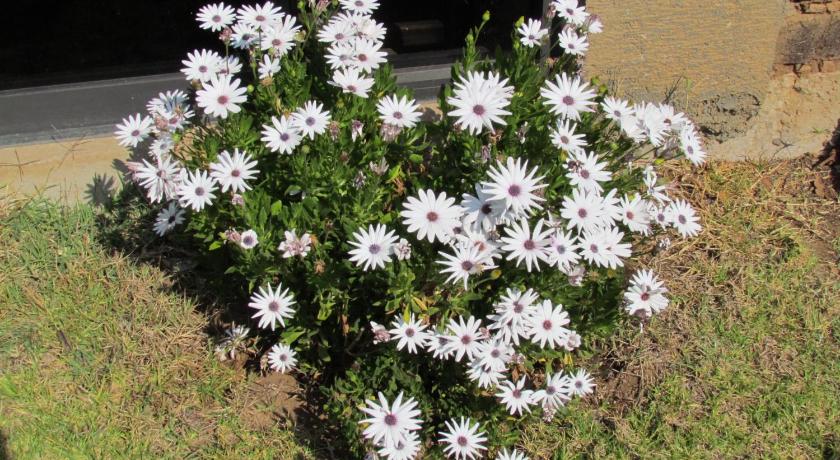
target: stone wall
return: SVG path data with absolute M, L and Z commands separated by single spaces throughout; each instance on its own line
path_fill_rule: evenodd
M 587 8 L 603 17 L 605 33 L 593 36 L 585 70 L 591 76 L 601 76 L 615 91 L 632 99 L 661 100 L 670 95 L 673 103 L 690 114 L 702 128 L 712 154 L 722 158 L 793 156 L 820 149 L 822 143 L 821 132 L 828 130 L 823 137 L 829 138 L 840 115 L 840 0 L 587 0 Z

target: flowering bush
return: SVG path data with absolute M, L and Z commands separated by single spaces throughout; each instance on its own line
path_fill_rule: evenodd
M 609 334 L 625 314 L 645 319 L 667 307 L 666 289 L 650 270 L 625 271 L 633 249 L 647 251 L 674 230 L 685 238 L 699 233 L 699 222 L 688 202 L 670 199 L 653 166 L 680 155 L 699 165 L 705 157 L 695 126 L 667 104 L 633 104 L 607 95 L 606 87 L 583 79 L 576 59 L 588 49 L 588 34 L 600 32 L 601 22 L 573 0 L 555 1 L 541 20 L 519 21 L 511 51 L 483 57 L 475 45 L 483 24 L 467 36 L 463 58 L 452 67 L 452 83 L 441 88 L 438 118 L 423 116 L 409 89 L 398 88 L 381 44 L 387 30 L 372 18 L 378 0 L 321 1 L 299 6 L 299 17 L 286 14 L 269 2 L 236 10 L 221 3 L 204 7 L 197 15 L 200 27 L 219 34 L 225 53 L 201 49 L 188 54 L 182 71 L 195 90 L 166 92 L 148 103 L 148 112 L 126 118 L 115 133 L 124 146 L 149 152 L 141 162 L 129 162 L 132 177 L 152 207 L 161 207 L 153 230 L 167 239 L 176 227 L 196 241 L 202 253 L 216 255 L 231 289 L 242 289 L 243 307 L 251 311 L 271 371 L 300 372 L 319 378 L 327 396 L 325 406 L 355 454 L 375 452 L 392 460 L 424 456 L 526 458 L 513 449 L 520 425 L 530 417 L 551 418 L 573 398 L 593 392 L 593 380 L 585 370 L 572 368 L 572 352 L 588 338 Z M 225 343 L 241 340 L 250 330 L 240 326 Z

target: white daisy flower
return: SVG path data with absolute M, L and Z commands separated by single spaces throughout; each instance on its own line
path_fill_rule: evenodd
M 418 198 L 409 197 L 403 205 L 404 210 L 399 213 L 404 218 L 403 223 L 407 228 L 409 232 L 416 233 L 419 240 L 426 238 L 431 243 L 437 240 L 444 242 L 449 239 L 453 229 L 460 226 L 463 209 L 455 204 L 455 198 L 447 197 L 445 191 L 436 196 L 432 190 L 419 190 Z
M 200 28 L 214 32 L 218 32 L 233 23 L 235 19 L 235 9 L 222 3 L 217 4 L 209 4 L 201 8 L 198 12 L 196 18 L 200 24 Z
M 515 449 L 511 450 L 505 448 L 496 455 L 496 460 L 529 460 L 529 458 L 523 453 Z
M 648 318 L 660 312 L 666 308 L 669 302 L 668 298 L 664 295 L 669 291 L 651 270 L 640 270 L 635 273 L 627 290 L 624 294 L 625 303 L 625 310 L 631 315 L 643 318 Z
M 455 249 L 455 254 L 451 255 L 446 253 L 441 253 L 445 260 L 438 260 L 437 263 L 447 266 L 440 272 L 443 274 L 450 273 L 445 282 L 457 283 L 463 279 L 464 290 L 468 289 L 468 280 L 471 275 L 476 275 L 488 270 L 496 267 L 488 253 L 482 252 L 477 246 L 469 245 L 458 245 Z
M 240 152 L 239 149 L 234 149 L 233 156 L 227 151 L 223 151 L 217 156 L 217 161 L 210 164 L 211 173 L 210 174 L 218 183 L 221 187 L 222 193 L 227 193 L 229 189 L 234 193 L 243 193 L 251 188 L 246 181 L 254 179 L 256 175 L 259 171 L 253 168 L 258 164 L 245 152 Z
M 427 343 L 427 351 L 431 352 L 434 358 L 443 360 L 448 359 L 454 354 L 455 350 L 449 346 L 450 336 L 443 331 L 437 330 L 433 332 L 431 332 Z
M 665 229 L 672 224 L 671 220 L 670 220 L 672 216 L 667 212 L 668 208 L 666 207 L 659 207 L 651 203 L 649 210 L 652 220 L 658 224 L 660 228 Z
M 512 359 L 514 350 L 510 345 L 500 338 L 495 338 L 480 344 L 478 353 L 474 357 L 473 361 L 482 367 L 497 372 L 502 372 L 506 371 L 508 364 Z
M 387 53 L 381 51 L 382 43 L 365 38 L 356 38 L 354 41 L 354 53 L 352 65 L 367 73 L 371 73 L 380 67 L 386 60 Z
M 583 152 L 588 145 L 584 134 L 575 134 L 576 125 L 567 119 L 565 120 L 558 120 L 556 126 L 551 132 L 552 143 L 558 148 L 571 153 Z
M 185 208 L 188 207 L 197 212 L 203 210 L 205 206 L 212 205 L 212 202 L 215 197 L 214 193 L 217 189 L 215 181 L 204 171 L 196 170 L 185 175 L 182 179 L 177 191 L 180 205 Z
M 608 228 L 600 228 L 593 231 L 584 231 L 579 240 L 579 244 L 581 256 L 590 263 L 613 269 L 623 266 L 623 259 L 629 258 L 631 254 L 631 244 L 621 242 L 624 234 L 614 227 Z
M 410 432 L 404 436 L 403 440 L 393 445 L 381 447 L 378 451 L 379 455 L 383 456 L 388 460 L 411 460 L 415 459 L 419 452 L 421 445 L 418 435 L 414 432 Z
M 419 108 L 415 100 L 404 96 L 398 98 L 396 95 L 390 95 L 379 100 L 377 107 L 381 119 L 383 123 L 402 128 L 411 128 L 415 126 L 420 119 L 421 115 Z
M 450 318 L 448 328 L 451 333 L 447 338 L 447 342 L 445 346 L 449 351 L 455 353 L 455 360 L 459 362 L 466 355 L 469 360 L 472 360 L 480 348 L 481 340 L 482 336 L 479 330 L 482 321 L 470 316 L 465 324 L 463 317 L 459 316 L 457 323 L 455 318 Z
M 665 141 L 667 132 L 671 129 L 666 123 L 666 119 L 657 105 L 650 103 L 634 105 L 635 114 L 639 124 L 639 127 L 647 137 L 649 142 L 654 146 L 658 147 L 663 145 Z
M 262 140 L 271 151 L 287 154 L 291 154 L 301 141 L 301 136 L 299 130 L 294 125 L 288 116 L 283 115 L 279 117 L 272 116 L 270 124 L 263 125 L 262 136 Z
M 358 13 L 368 15 L 372 15 L 375 10 L 379 7 L 379 0 L 340 0 L 341 7 L 346 11 L 354 13 Z
M 331 45 L 347 43 L 354 35 L 354 30 L 351 24 L 345 21 L 333 19 L 323 26 L 318 32 L 317 36 L 319 41 L 323 43 L 327 43 Z
M 328 48 L 325 57 L 328 63 L 333 70 L 348 68 L 353 65 L 355 58 L 355 48 L 353 42 L 338 42 L 340 43 L 335 43 Z
M 573 28 L 567 27 L 562 30 L 558 35 L 558 45 L 565 50 L 566 53 L 576 56 L 582 56 L 588 51 L 589 43 L 585 35 L 579 35 Z
M 242 69 L 242 64 L 238 57 L 234 55 L 230 55 L 225 58 L 222 58 L 220 62 L 220 67 L 218 71 L 218 76 L 229 75 L 234 76 L 239 73 Z
M 585 396 L 592 393 L 594 390 L 595 385 L 593 379 L 587 371 L 583 369 L 578 369 L 576 373 L 570 374 L 570 381 L 568 388 L 573 396 Z
M 661 115 L 663 123 L 673 132 L 678 133 L 689 123 L 689 120 L 685 114 L 676 110 L 672 105 L 661 103 L 657 105 Z
M 269 51 L 276 58 L 281 58 L 294 48 L 295 44 L 295 37 L 302 27 L 296 24 L 296 18 L 291 15 L 284 15 L 282 20 L 277 22 L 272 25 L 271 29 L 264 31 L 261 41 L 261 47 L 263 51 Z
M 476 195 L 464 193 L 460 205 L 464 210 L 465 214 L 463 219 L 465 226 L 470 226 L 474 229 L 489 232 L 495 229 L 500 222 L 506 208 L 506 202 L 497 200 L 494 200 L 494 196 L 484 191 L 481 183 L 474 186 Z
M 683 151 L 686 157 L 693 165 L 698 166 L 704 164 L 707 154 L 704 149 L 700 139 L 692 125 L 687 125 L 681 130 L 679 138 L 681 150 Z
M 156 203 L 162 201 L 163 199 L 170 200 L 178 197 L 178 190 L 181 180 L 181 165 L 175 160 L 166 155 L 162 155 L 156 159 L 155 164 L 150 163 L 144 159 L 133 175 L 138 184 L 147 190 L 147 196 L 152 203 Z
M 543 39 L 549 33 L 548 29 L 542 28 L 542 24 L 540 20 L 528 19 L 528 21 L 521 24 L 517 30 L 520 35 L 520 41 L 523 46 L 529 47 L 540 46 Z
M 475 360 L 472 360 L 468 365 L 467 375 L 469 379 L 477 383 L 479 388 L 488 389 L 497 386 L 506 375 L 501 371 L 495 370 L 489 367 L 483 366 Z
M 333 80 L 329 83 L 342 89 L 342 92 L 352 94 L 362 98 L 367 98 L 370 90 L 374 83 L 374 79 L 369 77 L 365 77 L 358 69 L 354 68 L 338 69 L 333 75 Z
M 566 165 L 568 170 L 566 177 L 570 179 L 570 184 L 585 191 L 600 194 L 604 190 L 600 183 L 611 180 L 611 173 L 606 162 L 599 162 L 600 158 L 593 152 L 588 154 L 584 151 L 572 152 Z
M 544 222 L 542 219 L 538 221 L 532 233 L 527 220 L 523 219 L 519 222 L 515 222 L 505 229 L 506 236 L 501 238 L 502 245 L 501 250 L 507 252 L 507 260 L 516 260 L 517 268 L 524 259 L 528 273 L 532 272 L 532 266 L 538 271 L 540 271 L 539 262 L 549 263 L 549 255 L 546 249 L 549 243 L 548 236 L 553 232 L 552 229 L 542 230 Z
M 650 225 L 651 217 L 649 212 L 650 204 L 637 195 L 634 195 L 632 199 L 625 195 L 621 200 L 620 205 L 622 215 L 621 220 L 631 231 L 645 235 L 650 234 Z
M 501 401 L 506 407 L 509 413 L 514 416 L 518 415 L 520 416 L 524 415 L 526 411 L 531 412 L 530 406 L 534 403 L 533 397 L 534 391 L 523 387 L 527 378 L 524 376 L 516 383 L 505 381 L 499 387 L 500 392 L 494 395 L 502 400 Z
M 584 6 L 579 6 L 578 0 L 558 0 L 553 3 L 556 11 L 559 16 L 568 22 L 577 26 L 582 26 L 588 19 L 589 15 L 586 11 Z
M 116 125 L 117 130 L 114 134 L 119 141 L 120 145 L 133 148 L 145 140 L 151 134 L 154 121 L 151 117 L 143 116 L 139 113 L 123 119 L 121 124 Z
M 500 117 L 511 114 L 505 108 L 510 104 L 513 88 L 506 85 L 507 79 L 500 82 L 498 74 L 488 73 L 486 78 L 481 72 L 469 72 L 464 80 L 455 83 L 453 94 L 446 101 L 456 109 L 448 112 L 449 116 L 458 118 L 457 124 L 475 135 L 481 133 L 485 127 L 493 132 L 493 123 L 505 126 L 506 122 Z
M 220 55 L 214 51 L 203 49 L 188 53 L 188 58 L 181 63 L 186 66 L 180 70 L 185 75 L 187 80 L 192 81 L 209 82 L 212 77 L 216 75 L 220 68 L 222 63 L 222 59 Z
M 240 87 L 240 79 L 232 79 L 231 75 L 227 75 L 216 77 L 215 75 L 211 77 L 209 82 L 204 85 L 203 89 L 196 91 L 196 103 L 200 107 L 209 115 L 227 119 L 228 113 L 238 113 L 241 109 L 240 105 L 246 101 L 246 88 Z
M 285 374 L 291 370 L 295 369 L 297 362 L 296 353 L 289 345 L 282 343 L 278 343 L 271 348 L 268 354 L 268 360 L 270 368 L 275 371 Z
M 604 98 L 603 102 L 601 104 L 601 108 L 604 113 L 606 118 L 619 122 L 625 118 L 634 114 L 633 110 L 628 102 L 624 100 L 609 96 Z
M 570 379 L 561 373 L 554 373 L 546 376 L 545 388 L 535 391 L 533 395 L 534 401 L 541 404 L 545 411 L 553 411 L 563 407 L 571 398 Z
M 547 249 L 549 259 L 549 264 L 564 270 L 569 270 L 572 266 L 577 264 L 580 256 L 577 252 L 578 248 L 575 237 L 569 232 L 564 232 L 560 230 L 556 230 L 550 237 Z
M 302 136 L 306 136 L 313 140 L 316 135 L 324 134 L 331 118 L 330 113 L 324 110 L 322 104 L 314 101 L 307 101 L 303 107 L 297 109 L 292 116 L 292 126 L 298 130 Z
M 241 233 L 239 241 L 239 245 L 244 249 L 248 250 L 252 249 L 257 246 L 259 242 L 257 233 L 252 229 L 250 229 Z
M 283 15 L 280 7 L 274 5 L 270 0 L 261 5 L 258 4 L 253 6 L 247 5 L 242 7 L 237 10 L 237 17 L 240 22 L 254 28 L 266 30 L 270 28 L 275 23 L 282 19 Z
M 528 333 L 531 341 L 543 348 L 547 346 L 552 349 L 563 346 L 571 331 L 564 326 L 570 323 L 568 312 L 564 311 L 561 303 L 555 306 L 548 300 L 544 300 L 541 304 L 537 306 L 528 319 L 529 328 Z
M 259 44 L 259 39 L 262 31 L 248 24 L 242 22 L 238 22 L 231 27 L 230 46 L 236 49 L 245 51 L 250 50 L 251 47 Z
M 538 298 L 537 294 L 530 288 L 523 292 L 515 288 L 508 288 L 498 303 L 494 305 L 495 313 L 487 317 L 491 322 L 489 329 L 498 331 L 496 336 L 499 337 L 507 343 L 512 343 L 518 346 L 520 337 L 527 338 L 527 321 L 534 309 L 534 304 Z
M 702 228 L 699 222 L 699 218 L 696 214 L 692 206 L 686 201 L 678 199 L 670 204 L 666 211 L 668 220 L 677 230 L 683 238 L 695 237 L 700 232 Z
M 603 32 L 603 23 L 598 15 L 591 14 L 586 22 L 585 27 L 586 31 L 591 34 L 598 34 Z
M 557 74 L 555 82 L 547 81 L 546 87 L 542 88 L 541 93 L 542 97 L 546 99 L 546 103 L 549 107 L 551 113 L 576 121 L 580 120 L 580 113 L 593 111 L 592 106 L 596 104 L 593 100 L 597 95 L 593 90 L 589 89 L 589 85 L 581 80 L 579 76 L 570 77 L 567 73 Z
M 399 350 L 406 348 L 409 353 L 416 354 L 419 346 L 420 349 L 424 349 L 429 338 L 429 333 L 424 330 L 428 327 L 417 320 L 416 321 L 413 312 L 406 322 L 401 315 L 397 315 L 396 320 L 392 322 L 393 329 L 389 331 L 391 335 L 391 341 L 397 341 L 396 349 Z
M 279 72 L 281 68 L 280 59 L 276 58 L 272 58 L 269 54 L 265 54 L 259 64 L 258 69 L 259 76 L 260 80 L 263 80 L 273 78 L 273 76 Z
M 284 231 L 285 241 L 281 242 L 277 249 L 283 253 L 283 258 L 289 258 L 298 256 L 302 258 L 306 257 L 310 250 L 311 249 L 312 239 L 310 234 L 306 233 L 299 237 L 296 235 L 296 231 L 294 228 L 292 231 Z
M 444 451 L 447 456 L 456 458 L 456 460 L 477 459 L 486 448 L 483 444 L 488 440 L 484 432 L 480 431 L 478 423 L 473 424 L 471 419 L 461 417 L 460 422 L 454 419 L 444 422 L 448 430 L 439 434 L 441 435 L 440 442 L 445 446 Z
M 385 264 L 391 261 L 390 257 L 393 252 L 393 244 L 398 240 L 393 231 L 388 231 L 387 227 L 381 224 L 377 224 L 377 226 L 369 225 L 368 230 L 361 229 L 353 234 L 354 240 L 348 243 L 356 248 L 348 252 L 353 256 L 349 259 L 358 266 L 364 265 L 363 270 L 366 271 L 370 269 L 384 268 Z
M 161 237 L 179 225 L 183 223 L 184 219 L 184 210 L 179 207 L 176 202 L 170 202 L 167 207 L 161 210 L 156 218 L 154 226 L 154 231 Z
M 580 189 L 574 188 L 571 196 L 564 197 L 560 216 L 568 222 L 567 229 L 576 228 L 580 231 L 584 231 L 591 230 L 608 225 L 609 219 L 603 207 L 603 199 L 594 193 L 590 193 Z
M 401 442 L 405 443 L 410 433 L 420 429 L 421 423 L 418 417 L 421 411 L 417 409 L 417 403 L 412 397 L 403 402 L 403 392 L 399 394 L 391 405 L 380 391 L 378 395 L 379 404 L 372 400 L 368 400 L 366 406 L 361 410 L 370 417 L 359 422 L 368 425 L 363 432 L 363 436 L 376 444 L 387 446 L 395 446 Z
M 536 209 L 543 209 L 539 202 L 546 200 L 542 197 L 535 193 L 547 185 L 540 183 L 544 176 L 534 177 L 538 172 L 535 166 L 529 173 L 527 169 L 528 165 L 527 160 L 523 163 L 518 157 L 515 161 L 512 157 L 508 157 L 505 165 L 498 163 L 495 167 L 491 167 L 488 173 L 492 182 L 482 182 L 484 193 L 490 195 L 492 200 L 500 201 L 504 203 L 506 211 L 511 211 L 513 217 L 526 215 Z
M 248 306 L 258 311 L 251 318 L 259 318 L 258 327 L 265 329 L 270 328 L 273 332 L 278 322 L 282 327 L 286 327 L 285 319 L 293 318 L 295 311 L 290 307 L 296 303 L 292 294 L 290 294 L 288 289 L 283 290 L 281 282 L 274 291 L 269 283 L 266 288 L 260 287 L 251 297 Z

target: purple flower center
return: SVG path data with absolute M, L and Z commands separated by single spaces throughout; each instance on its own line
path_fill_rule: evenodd
M 621 111 L 617 110 L 616 109 L 613 113 L 615 117 L 620 118 L 622 117 L 622 115 Z
M 580 177 L 584 179 L 589 179 L 590 175 L 590 173 L 589 171 L 585 169 L 581 169 L 579 173 Z
M 553 385 L 549 385 L 546 389 L 546 394 L 550 395 L 554 395 L 556 392 L 556 390 L 554 386 Z
M 462 435 L 457 438 L 457 443 L 459 446 L 466 447 L 468 444 L 468 439 L 464 436 Z
M 381 246 L 377 244 L 373 244 L 369 246 L 369 252 L 374 255 L 379 253 L 381 250 Z
M 463 335 L 460 340 L 463 345 L 469 345 L 472 341 L 472 339 L 470 335 Z
M 564 135 L 560 137 L 560 140 L 562 144 L 568 144 L 570 139 L 566 136 Z
M 563 97 L 562 102 L 566 105 L 571 106 L 575 104 L 575 99 L 568 95 Z
M 475 115 L 482 116 L 486 113 L 486 108 L 482 105 L 478 104 L 473 107 L 473 111 Z
M 511 185 L 508 190 L 509 195 L 513 197 L 516 197 L 520 195 L 521 191 L 521 187 L 517 185 Z
M 394 414 L 390 413 L 384 417 L 384 421 L 386 425 L 390 426 L 394 426 L 397 425 L 397 418 Z
M 415 334 L 415 330 L 412 328 L 410 327 L 406 329 L 405 334 L 406 336 L 410 338 L 414 336 Z
M 140 135 L 140 131 L 136 129 L 132 131 L 131 134 L 132 137 L 138 137 Z
M 305 121 L 306 125 L 309 126 L 314 126 L 316 122 L 316 120 L 312 117 L 307 117 Z
M 644 292 L 640 295 L 640 299 L 643 301 L 647 301 L 650 299 L 650 295 L 648 292 Z
M 281 39 L 277 38 L 276 38 L 272 40 L 272 44 L 274 47 L 278 47 L 283 44 L 283 41 Z
M 493 349 L 491 353 L 491 357 L 495 358 L 499 358 L 501 354 L 501 352 L 497 349 Z
M 559 245 L 555 246 L 555 249 L 557 253 L 562 255 L 566 253 L 566 249 L 564 245 L 562 244 L 557 244 Z
M 543 320 L 542 326 L 544 330 L 551 330 L 553 327 L 553 323 L 549 320 L 545 320 L 544 322 Z
M 242 241 L 245 246 L 251 246 L 253 243 L 253 237 L 249 236 L 245 236 Z
M 281 134 L 280 135 L 280 140 L 284 142 L 288 141 L 290 137 L 288 133 L 283 133 Z
M 682 223 L 684 226 L 687 222 L 687 220 L 685 216 L 683 215 L 679 215 L 677 219 L 681 225 Z
M 173 215 L 168 218 L 168 222 L 169 224 L 173 224 L 174 223 L 176 219 L 175 215 Z
M 362 62 L 366 62 L 368 59 L 367 55 L 363 53 L 357 55 L 357 59 Z
M 530 250 L 528 251 L 535 249 L 536 246 L 534 241 L 530 239 L 528 239 L 523 243 L 523 247 L 527 250 Z
M 625 215 L 628 220 L 633 220 L 634 218 L 634 213 L 631 211 L 626 211 Z
M 513 305 L 513 311 L 518 314 L 522 313 L 524 310 L 524 305 L 518 302 L 514 302 Z
M 398 120 L 403 118 L 403 114 L 401 112 L 397 111 L 398 112 L 394 112 L 392 116 L 396 119 Z
M 439 218 L 439 216 L 436 212 L 432 211 L 431 211 L 426 214 L 426 217 L 429 222 L 436 222 Z
M 599 249 L 597 245 L 595 244 L 591 244 L 590 247 L 590 251 L 593 253 L 598 253 Z
M 362 0 L 359 0 L 355 1 L 355 6 L 359 7 L 363 7 L 364 6 L 364 2 Z
M 463 261 L 461 264 L 461 266 L 462 270 L 467 271 L 469 271 L 473 269 L 474 265 L 471 261 Z
M 521 398 L 522 395 L 521 390 L 517 389 L 514 389 L 511 394 L 512 394 L 513 397 L 517 399 Z
M 241 176 L 241 172 L 237 169 L 235 169 L 231 171 L 231 176 L 235 178 L 236 178 Z
M 284 354 L 282 354 L 278 356 L 278 359 L 282 362 L 286 362 L 288 359 L 288 355 Z
M 352 92 L 356 92 L 357 90 L 356 86 L 352 85 L 348 85 L 347 87 L 347 91 Z
M 586 218 L 588 214 L 587 210 L 584 208 L 580 208 L 578 211 L 578 216 L 581 218 Z
M 259 22 L 264 22 L 266 19 L 266 17 L 262 15 L 257 15 L 255 18 L 256 21 Z
M 218 23 L 222 21 L 222 19 L 220 15 L 215 15 L 212 17 L 212 21 L 216 23 Z
M 229 98 L 227 96 L 223 95 L 222 95 L 218 97 L 217 102 L 221 105 L 225 105 L 229 102 Z
M 194 193 L 195 191 L 195 195 L 199 197 L 203 196 L 205 193 L 205 189 L 202 187 L 196 187 Z
M 481 208 L 481 212 L 488 215 L 492 213 L 492 207 L 489 203 L 485 203 Z
M 275 301 L 271 301 L 268 305 L 268 310 L 275 313 L 279 311 L 280 310 L 280 306 L 279 302 Z

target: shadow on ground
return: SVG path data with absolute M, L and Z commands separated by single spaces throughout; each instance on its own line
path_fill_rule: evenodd
M 831 185 L 836 192 L 840 192 L 840 119 L 837 124 L 830 138 L 826 142 L 823 150 L 812 167 L 817 168 L 826 164 L 830 169 L 831 173 Z

